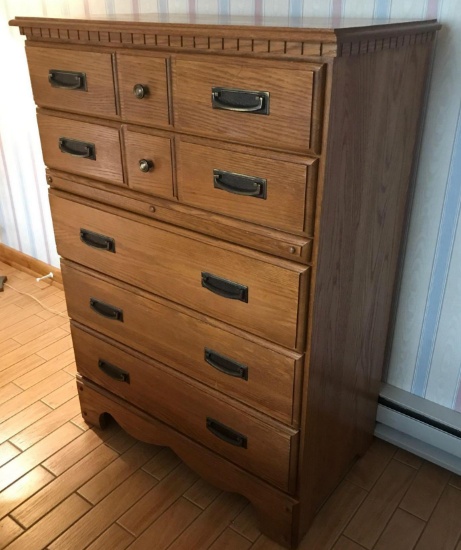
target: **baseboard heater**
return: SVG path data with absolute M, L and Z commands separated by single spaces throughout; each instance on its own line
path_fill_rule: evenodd
M 380 393 L 375 434 L 376 436 L 456 473 L 461 476 L 461 413 L 457 412 L 395 387 L 388 384 L 383 384 Z

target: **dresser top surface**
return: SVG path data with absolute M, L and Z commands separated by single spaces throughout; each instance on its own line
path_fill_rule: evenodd
M 338 18 L 288 18 L 243 16 L 237 17 L 226 17 L 215 15 L 132 14 L 128 15 L 94 15 L 86 19 L 46 18 L 34 17 L 17 17 L 8 23 L 13 26 L 18 26 L 21 34 L 26 36 L 28 40 L 36 42 L 59 42 L 69 44 L 93 44 L 124 48 L 167 49 L 181 51 L 206 51 L 217 54 L 239 53 L 242 46 L 248 56 L 259 57 L 286 58 L 319 57 L 330 58 L 362 52 L 364 47 L 367 52 L 418 41 L 423 43 L 442 26 L 435 19 L 405 20 Z
M 43 24 L 45 21 L 48 25 L 85 26 L 105 28 L 109 26 L 140 27 L 166 27 L 175 28 L 180 27 L 200 29 L 204 30 L 208 28 L 230 30 L 243 27 L 249 30 L 257 31 L 273 29 L 284 30 L 288 32 L 299 31 L 327 34 L 334 36 L 364 31 L 373 32 L 417 31 L 425 27 L 429 31 L 440 27 L 435 19 L 408 20 L 402 19 L 345 18 L 285 17 L 236 16 L 210 15 L 174 14 L 152 13 L 144 14 L 90 15 L 84 19 L 26 17 L 17 17 L 10 21 L 10 25 L 18 26 Z

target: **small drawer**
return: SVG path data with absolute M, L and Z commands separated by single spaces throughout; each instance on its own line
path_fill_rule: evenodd
M 172 168 L 172 139 L 165 137 L 135 132 L 125 129 L 124 134 L 126 165 L 129 187 L 136 191 L 171 199 L 174 198 Z
M 302 347 L 305 330 L 305 307 L 299 296 L 307 291 L 309 267 L 281 261 L 275 263 L 273 258 L 260 254 L 255 257 L 243 248 L 209 240 L 192 233 L 176 233 L 171 227 L 160 225 L 152 226 L 125 217 L 122 210 L 118 215 L 51 195 L 50 199 L 58 251 L 61 256 L 149 291 L 289 348 L 296 349 Z M 113 242 L 113 248 L 99 244 L 105 240 Z M 82 230 L 91 235 L 86 239 L 82 239 Z
M 261 415 L 255 416 L 249 408 L 228 399 L 224 401 L 217 392 L 205 388 L 187 378 L 140 355 L 135 355 L 127 348 L 107 339 L 101 339 L 73 325 L 72 334 L 78 372 L 92 381 L 154 416 L 233 462 L 254 473 L 285 491 L 289 491 L 289 477 L 291 457 L 296 447 L 297 432 L 270 421 Z
M 180 143 L 178 158 L 178 189 L 180 201 L 201 208 L 266 226 L 287 231 L 312 234 L 316 184 L 315 180 L 317 160 L 311 159 L 304 164 L 275 159 L 268 156 L 258 156 L 231 150 L 221 143 L 213 146 L 190 142 L 183 138 Z
M 144 125 L 169 126 L 170 122 L 169 118 L 167 77 L 167 61 L 166 57 L 142 56 L 135 56 L 123 53 L 117 53 L 117 67 L 119 91 L 122 118 L 126 121 L 140 123 Z
M 65 111 L 70 111 L 101 116 L 117 116 L 116 109 L 112 64 L 112 55 L 108 53 L 96 53 L 84 51 L 34 47 L 26 47 L 26 51 L 34 98 L 37 105 Z
M 315 95 L 320 66 L 300 64 L 288 65 L 244 60 L 240 62 L 221 59 L 196 60 L 177 57 L 173 63 L 173 97 L 175 125 L 179 131 L 213 137 L 217 139 L 298 152 L 319 151 L 319 102 Z
M 123 180 L 119 132 L 117 128 L 46 115 L 39 113 L 37 116 L 43 154 L 45 164 L 51 168 L 104 180 L 114 184 L 123 185 Z
M 244 338 L 192 316 L 164 301 L 160 301 L 152 295 L 143 296 L 132 292 L 132 287 L 118 283 L 114 280 L 72 267 L 63 260 L 62 265 L 69 314 L 74 319 L 193 378 L 262 412 L 287 424 L 296 425 L 297 396 L 300 392 L 299 379 L 303 363 L 303 355 L 280 349 L 276 351 L 264 343 Z M 122 312 L 119 321 L 113 316 L 102 316 L 97 304 L 89 300 L 97 300 Z

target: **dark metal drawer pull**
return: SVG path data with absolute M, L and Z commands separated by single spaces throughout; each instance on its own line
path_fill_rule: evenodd
M 94 298 L 90 298 L 90 306 L 94 311 L 100 315 L 109 319 L 115 320 L 123 322 L 123 310 Z
M 219 353 L 205 347 L 204 354 L 205 361 L 215 369 L 227 375 L 243 379 L 244 380 L 248 380 L 248 367 Z
M 81 158 L 92 160 L 96 160 L 96 155 L 95 144 L 94 144 L 73 139 L 69 138 L 61 137 L 59 139 L 59 149 L 64 153 Z
M 266 199 L 267 180 L 263 178 L 259 178 L 216 169 L 214 169 L 213 172 L 214 184 L 214 188 L 220 189 L 235 194 L 257 198 Z
M 149 91 L 148 87 L 145 85 L 141 84 L 137 83 L 139 84 L 135 84 L 133 88 L 133 92 L 134 96 L 138 99 L 142 99 L 148 95 Z
M 130 376 L 128 372 L 116 366 L 101 359 L 99 359 L 98 364 L 99 369 L 107 375 L 112 378 L 116 380 L 121 382 L 130 383 Z
M 238 447 L 247 448 L 247 438 L 246 436 L 211 418 L 207 416 L 206 421 L 206 426 L 209 431 L 214 435 L 225 442 Z
M 115 241 L 114 239 L 91 231 L 83 228 L 80 228 L 80 240 L 87 245 L 91 247 L 103 250 L 110 252 L 115 253 Z
M 269 103 L 270 93 L 266 91 L 252 91 L 219 87 L 212 87 L 212 108 L 217 109 L 233 111 L 237 112 L 269 115 Z
M 248 287 L 203 271 L 201 274 L 201 283 L 203 287 L 220 296 L 225 298 L 237 300 L 248 303 Z
M 48 80 L 52 87 L 70 90 L 78 90 L 87 91 L 87 83 L 86 74 L 81 72 L 63 71 L 64 70 L 49 69 Z

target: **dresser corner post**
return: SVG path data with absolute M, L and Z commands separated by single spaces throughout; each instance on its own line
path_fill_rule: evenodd
M 81 413 L 84 420 L 88 425 L 96 428 L 105 429 L 108 424 L 109 416 L 106 412 L 98 407 L 98 402 L 92 397 L 87 396 L 86 386 L 81 375 L 77 374 L 76 379 L 77 386 L 80 403 Z

